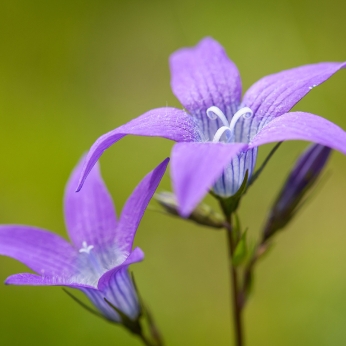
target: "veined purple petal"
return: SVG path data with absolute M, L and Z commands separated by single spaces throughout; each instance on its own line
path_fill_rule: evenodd
M 91 301 L 104 316 L 110 320 L 117 322 L 121 322 L 121 318 L 109 304 L 105 300 L 105 298 L 113 305 L 130 318 L 134 320 L 139 316 L 140 310 L 140 306 L 136 291 L 128 271 L 128 266 L 122 266 L 120 269 L 113 273 L 107 282 L 107 285 L 103 287 L 103 290 L 81 289 L 88 297 Z
M 122 322 L 121 321 L 121 319 L 117 312 L 112 308 L 110 306 L 105 300 L 105 295 L 104 293 L 94 289 L 83 288 L 85 289 L 80 289 L 89 299 L 96 308 L 103 316 L 109 320 L 118 323 Z
M 251 148 L 259 146 L 267 143 L 290 140 L 302 140 L 309 141 L 323 145 L 339 151 L 346 154 L 346 132 L 338 126 L 327 120 L 314 114 L 301 112 L 290 112 L 279 117 L 269 123 L 255 136 L 249 146 Z
M 65 277 L 60 275 L 52 276 L 54 275 L 44 275 L 44 276 L 28 273 L 22 273 L 20 274 L 16 274 L 12 275 L 5 280 L 5 284 L 12 285 L 19 285 L 42 286 L 65 286 L 73 288 L 91 288 L 96 289 L 91 286 L 74 282 L 73 278 L 69 277 Z
M 185 142 L 198 141 L 202 138 L 199 132 L 199 127 L 196 120 L 185 112 L 176 108 L 166 107 L 151 110 L 136 118 L 126 124 L 119 127 L 105 134 L 98 138 L 89 151 L 83 171 L 82 170 L 80 181 L 77 188 L 78 192 L 81 188 L 85 180 L 92 168 L 105 150 L 122 138 L 127 135 L 150 136 L 161 137 L 178 142 Z
M 100 279 L 98 285 L 98 291 L 102 293 L 104 297 L 129 317 L 134 318 L 138 316 L 140 308 L 139 307 L 138 298 L 131 279 L 128 272 L 129 265 L 144 260 L 144 252 L 138 247 L 133 250 L 125 261 L 120 265 L 104 274 Z M 105 307 L 102 301 L 97 301 L 98 296 L 94 294 L 93 299 L 88 295 L 95 305 L 102 311 L 108 311 L 107 306 Z
M 133 264 L 142 261 L 144 258 L 144 254 L 142 250 L 140 248 L 136 247 L 129 255 L 125 261 L 121 264 L 105 273 L 99 280 L 98 283 L 98 289 L 102 291 L 106 290 L 113 275 L 121 268 L 127 267 L 131 264 Z
M 87 246 L 93 246 L 92 251 L 102 255 L 104 264 L 110 263 L 110 258 L 112 257 L 110 244 L 113 244 L 114 240 L 116 225 L 116 217 L 115 210 L 112 199 L 102 179 L 98 163 L 91 171 L 88 180 L 84 185 L 84 187 L 80 192 L 76 193 L 74 188 L 77 186 L 80 175 L 84 166 L 85 158 L 84 156 L 78 164 L 72 173 L 65 190 L 64 206 L 66 226 L 70 237 L 77 250 Z
M 302 66 L 267 76 L 261 79 L 252 86 L 249 89 L 245 94 L 241 105 L 248 107 L 255 113 L 252 118 L 237 124 L 236 130 L 237 136 L 242 135 L 237 140 L 245 142 L 249 142 L 267 123 L 287 112 L 300 100 L 314 88 L 328 79 L 339 70 L 346 67 L 346 63 L 340 63 L 328 62 Z
M 212 106 L 217 106 L 225 114 L 229 121 L 238 108 L 241 96 L 241 80 L 236 66 L 227 56 L 222 46 L 210 37 L 201 40 L 197 47 L 189 48 L 183 48 L 172 54 L 170 58 L 171 80 L 171 84 L 173 92 L 187 110 L 201 121 L 203 132 L 207 139 L 212 140 L 215 133 L 223 124 L 218 120 L 210 120 L 206 114 L 206 110 Z
M 0 227 L 0 254 L 11 257 L 21 262 L 37 273 L 42 275 L 57 276 L 64 276 L 68 277 L 80 271 L 75 262 L 76 250 L 65 240 L 57 235 L 41 229 L 27 226 L 15 225 L 4 225 Z
M 140 311 L 140 307 L 137 295 L 131 278 L 128 271 L 127 267 L 121 267 L 118 271 L 114 273 L 110 279 L 107 287 L 104 292 L 106 298 L 114 305 L 125 314 L 132 319 L 134 319 L 139 316 Z
M 257 156 L 257 147 L 240 153 L 233 158 L 228 166 L 224 170 L 221 176 L 216 182 L 213 187 L 213 191 L 219 196 L 224 197 L 229 197 L 235 194 L 239 189 L 243 182 L 245 177 L 246 171 L 248 171 L 248 179 L 250 179 L 253 173 L 256 164 Z
M 141 219 L 142 218 L 146 208 L 158 186 L 167 167 L 169 161 L 168 157 L 152 171 L 145 176 L 135 189 L 127 201 L 122 211 L 116 231 L 115 242 L 120 249 L 129 253 L 131 251 L 135 234 Z
M 174 190 L 179 204 L 181 215 L 188 216 L 220 176 L 225 168 L 229 165 L 232 159 L 243 150 L 247 149 L 247 145 L 240 143 L 209 143 L 178 143 L 174 145 L 171 157 L 172 161 L 171 166 L 171 172 Z

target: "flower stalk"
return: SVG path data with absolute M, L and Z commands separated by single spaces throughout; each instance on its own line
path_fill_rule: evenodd
M 242 311 L 242 305 L 240 298 L 241 296 L 239 290 L 238 277 L 238 273 L 233 261 L 234 256 L 236 247 L 234 234 L 234 230 L 232 226 L 232 220 L 231 215 L 227 216 L 225 215 L 227 223 L 226 230 L 227 234 L 229 257 L 229 267 L 231 280 L 232 292 L 231 298 L 232 302 L 233 320 L 235 335 L 235 346 L 244 346 L 243 339 Z

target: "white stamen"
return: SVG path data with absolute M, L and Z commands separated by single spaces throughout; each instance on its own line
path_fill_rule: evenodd
M 85 253 L 90 254 L 90 252 L 94 247 L 95 246 L 91 245 L 88 246 L 86 241 L 83 241 L 82 243 L 82 247 L 83 248 L 79 249 L 79 253 Z
M 233 133 L 235 126 L 238 121 L 242 116 L 246 119 L 251 117 L 253 115 L 253 111 L 248 107 L 244 107 L 240 109 L 239 109 L 233 116 L 229 126 L 232 132 Z
M 230 131 L 230 133 L 232 133 L 230 128 L 227 126 L 222 126 L 222 127 L 218 129 L 214 136 L 213 141 L 213 143 L 218 143 L 220 140 L 225 131 Z
M 206 112 L 208 117 L 213 120 L 217 119 L 218 118 L 222 121 L 223 125 L 227 127 L 229 126 L 228 121 L 226 117 L 222 111 L 217 107 L 215 106 L 211 106 L 213 107 L 209 107 Z

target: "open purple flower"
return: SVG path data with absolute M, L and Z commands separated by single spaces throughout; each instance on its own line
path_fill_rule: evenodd
M 342 129 L 325 119 L 309 113 L 297 112 L 287 113 L 297 102 L 315 87 L 325 81 L 340 69 L 346 67 L 346 63 L 321 63 L 295 68 L 264 77 L 249 88 L 241 101 L 242 90 L 239 73 L 235 65 L 227 56 L 221 45 L 211 38 L 205 38 L 196 47 L 180 49 L 169 58 L 172 77 L 171 83 L 173 91 L 187 111 L 168 107 L 151 110 L 126 124 L 101 136 L 90 149 L 78 189 L 80 189 L 90 170 L 105 150 L 126 135 L 153 136 L 163 137 L 177 142 L 173 147 L 171 161 L 171 172 L 174 190 L 177 197 L 182 215 L 187 216 L 212 186 L 215 193 L 223 197 L 230 197 L 239 189 L 247 169 L 250 177 L 255 167 L 258 146 L 272 142 L 288 140 L 305 140 L 319 143 L 340 151 L 346 154 L 346 134 Z
M 18 225 L 0 225 L 0 254 L 14 258 L 25 264 L 36 273 L 15 274 L 6 279 L 6 284 L 23 285 L 31 285 L 66 286 L 78 289 L 84 292 L 98 309 L 107 319 L 117 322 L 121 322 L 121 318 L 116 311 L 105 302 L 104 298 L 133 321 L 140 315 L 140 307 L 137 295 L 128 271 L 128 266 L 143 259 L 145 254 L 138 248 L 132 249 L 135 234 L 142 216 L 164 173 L 169 160 L 166 159 L 143 179 L 126 202 L 119 220 L 117 220 L 113 202 L 100 175 L 99 166 L 93 168 L 83 190 L 77 194 L 74 190 L 82 170 L 84 160 L 80 162 L 73 172 L 66 187 L 64 203 L 65 220 L 71 243 L 57 235 L 48 231 L 33 227 Z

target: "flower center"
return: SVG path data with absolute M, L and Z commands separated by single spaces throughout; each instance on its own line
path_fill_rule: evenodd
M 216 132 L 212 141 L 215 143 L 219 142 L 224 133 L 226 133 L 226 142 L 231 142 L 234 137 L 234 129 L 237 123 L 242 116 L 245 119 L 249 118 L 253 115 L 253 111 L 248 107 L 244 107 L 238 110 L 234 115 L 229 124 L 226 117 L 222 111 L 216 106 L 213 106 L 208 108 L 206 112 L 208 117 L 213 120 L 220 119 L 223 124 Z

